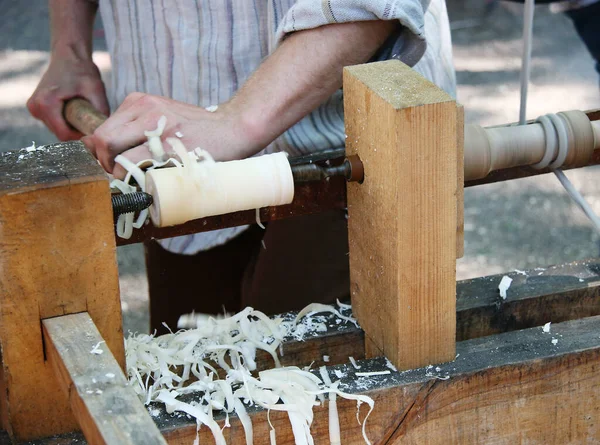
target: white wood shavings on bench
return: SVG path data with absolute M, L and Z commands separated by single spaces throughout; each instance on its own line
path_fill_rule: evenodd
M 366 435 L 365 422 L 375 403 L 369 397 L 344 393 L 337 388 L 338 383 L 327 382 L 311 373 L 296 367 L 280 367 L 277 351 L 285 336 L 289 336 L 297 326 L 283 323 L 281 319 L 270 319 L 261 312 L 248 308 L 237 314 L 220 318 L 197 315 L 182 317 L 182 322 L 195 328 L 157 337 L 143 334 L 130 336 L 126 341 L 127 370 L 130 384 L 145 403 L 162 402 L 169 413 L 182 412 L 195 417 L 198 427 L 205 425 L 210 429 L 218 445 L 226 444 L 223 432 L 213 418 L 213 410 L 224 411 L 227 416 L 236 412 L 244 430 L 247 444 L 253 444 L 252 420 L 246 411 L 246 405 L 255 405 L 268 410 L 287 411 L 296 444 L 308 445 L 313 443 L 310 429 L 313 419 L 312 407 L 324 402 L 323 394 L 330 394 L 330 401 L 334 395 L 368 404 L 370 409 L 362 423 L 364 443 L 370 443 Z M 272 356 L 275 368 L 255 374 L 256 366 L 255 358 L 257 349 L 263 349 Z M 337 312 L 333 307 L 322 305 L 311 305 L 300 313 Z M 336 439 L 335 415 L 330 404 L 331 439 Z M 189 403 L 179 400 L 180 396 L 191 393 L 198 394 L 198 401 Z M 270 432 L 271 443 L 276 445 L 276 436 L 273 428 Z M 298 317 L 294 322 L 301 322 L 303 317 Z M 343 316 L 346 321 L 352 318 Z
M 333 392 L 328 393 L 329 401 L 328 405 L 329 411 L 329 431 L 330 445 L 341 445 L 341 439 L 339 417 L 337 406 L 337 394 Z M 319 369 L 321 377 L 325 385 L 336 390 L 339 385 L 339 381 L 334 385 L 330 378 L 326 367 L 324 366 Z
M 93 347 L 90 351 L 91 354 L 99 355 L 103 353 L 103 350 L 99 348 L 102 343 L 104 343 L 104 341 L 100 341 L 95 345 Z
M 334 373 L 338 379 L 341 379 L 345 377 L 347 375 L 341 371 L 335 368 Z
M 360 369 L 361 367 L 361 366 L 357 364 L 356 359 L 355 361 L 354 357 L 350 356 L 349 359 L 349 360 L 354 368 L 356 369 Z
M 391 372 L 388 370 L 384 370 L 386 371 L 382 371 L 362 372 L 356 372 L 355 375 L 361 377 L 367 377 L 385 375 L 389 375 Z
M 396 367 L 391 363 L 387 357 L 386 358 L 386 367 L 392 370 L 393 372 L 397 372 L 398 371 Z M 458 355 L 457 356 L 458 358 Z
M 545 333 L 549 333 L 551 328 L 551 322 L 547 322 L 542 328 L 542 331 Z
M 507 276 L 503 276 L 500 282 L 498 287 L 501 298 L 504 300 L 507 298 L 507 291 L 509 288 L 513 280 L 509 277 Z

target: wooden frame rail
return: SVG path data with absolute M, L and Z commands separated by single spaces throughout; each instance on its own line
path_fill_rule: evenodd
M 166 442 L 137 395 L 129 385 L 121 368 L 108 348 L 88 312 L 46 319 L 42 323 L 46 356 L 55 373 L 58 383 L 68 397 L 72 411 L 88 443 L 92 445 L 118 444 L 127 445 L 166 445 Z

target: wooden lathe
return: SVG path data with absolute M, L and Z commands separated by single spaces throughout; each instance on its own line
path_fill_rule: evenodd
M 343 74 L 348 155 L 358 155 L 364 167 L 364 182 L 346 184 L 343 178 L 297 185 L 293 204 L 260 210 L 261 220 L 268 221 L 337 208 L 348 208 L 352 310 L 362 329 L 330 322 L 328 330 L 299 342 L 289 338 L 282 347 L 282 365 L 323 365 L 343 371 L 350 392 L 366 393 L 376 401 L 366 432 L 376 444 L 508 443 L 513 441 L 542 444 L 589 443 L 600 441 L 600 259 L 510 274 L 514 281 L 505 300 L 498 295 L 499 276 L 456 282 L 456 259 L 463 254 L 463 187 L 550 172 L 530 167 L 546 156 L 542 124 L 491 129 L 464 128 L 462 107 L 443 91 L 398 61 L 348 67 Z M 62 143 L 31 152 L 17 151 L 0 156 L 0 342 L 2 354 L 0 408 L 1 427 L 15 443 L 28 442 L 50 444 L 82 443 L 81 430 L 90 444 L 191 444 L 196 436 L 196 421 L 166 415 L 153 418 L 126 383 L 116 253 L 116 245 L 250 223 L 256 219 L 253 211 L 210 217 L 169 228 L 143 227 L 129 241 L 115 238 L 108 177 L 80 143 Z M 575 139 L 563 168 L 600 164 L 600 111 L 565 113 L 564 117 Z M 363 444 L 354 401 L 338 400 L 343 444 Z M 316 408 L 312 432 L 317 444 L 328 442 L 327 405 Z M 386 358 L 398 369 L 386 375 L 359 378 L 348 364 L 349 355 L 359 360 L 361 371 L 386 368 Z M 285 413 L 270 413 L 280 444 L 294 441 Z M 251 411 L 257 443 L 268 443 L 269 431 L 264 410 Z M 229 443 L 244 443 L 244 434 L 238 419 L 224 431 Z M 211 432 L 201 428 L 200 443 L 212 443 Z M 273 366 L 270 359 L 258 357 L 259 367 Z M 551 335 L 540 327 L 552 321 Z M 103 354 L 89 353 L 104 344 Z

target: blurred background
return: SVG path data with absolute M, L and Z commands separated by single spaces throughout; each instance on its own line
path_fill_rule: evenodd
M 599 255 L 600 238 L 584 215 L 570 200 L 553 175 L 470 188 L 465 191 L 465 255 L 457 264 L 457 279 L 462 279 L 583 259 Z M 522 20 L 522 4 L 471 0 L 448 0 L 458 84 L 458 99 L 466 108 L 466 121 L 488 126 L 518 121 Z M 47 5 L 45 1 L 27 2 L 0 0 L 0 36 L 0 152 L 30 146 L 33 140 L 39 145 L 56 142 L 54 136 L 30 116 L 24 105 L 49 61 L 49 33 Z M 531 81 L 529 89 L 528 118 L 563 110 L 600 108 L 600 83 L 591 57 L 577 35 L 570 20 L 561 13 L 552 13 L 547 6 L 536 6 L 535 16 Z M 145 332 L 148 328 L 147 287 L 142 246 L 134 245 L 117 249 L 125 331 Z M 589 167 L 566 174 L 600 215 L 600 167 Z M 95 31 L 94 60 L 110 86 L 111 64 L 104 44 L 102 25 L 98 21 Z

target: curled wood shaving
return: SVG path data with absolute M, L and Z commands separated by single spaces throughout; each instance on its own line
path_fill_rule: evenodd
M 287 412 L 297 445 L 310 445 L 314 443 L 310 430 L 313 419 L 313 407 L 324 402 L 324 394 L 330 395 L 330 435 L 334 444 L 339 443 L 339 420 L 337 416 L 336 396 L 367 403 L 372 407 L 362 423 L 363 435 L 366 443 L 370 443 L 366 435 L 365 422 L 373 407 L 373 401 L 368 397 L 343 393 L 338 388 L 338 382 L 332 383 L 326 371 L 321 371 L 322 378 L 296 367 L 281 367 L 277 353 L 283 339 L 296 326 L 283 323 L 281 319 L 270 319 L 261 312 L 248 308 L 234 315 L 221 317 L 189 316 L 184 319 L 185 324 L 197 327 L 160 336 L 143 334 L 131 335 L 126 341 L 127 368 L 130 384 L 145 403 L 160 402 L 164 404 L 168 412 L 180 411 L 195 417 L 198 426 L 207 425 L 213 434 L 216 444 L 225 444 L 223 432 L 213 418 L 213 411 L 220 410 L 228 414 L 236 413 L 243 426 L 247 445 L 253 443 L 253 428 L 245 406 L 256 405 L 265 409 Z M 253 375 L 256 368 L 255 355 L 258 348 L 270 353 L 276 367 Z M 333 307 L 324 305 L 311 305 L 300 313 L 337 312 Z M 194 393 L 197 400 L 188 403 L 178 399 L 183 395 Z M 276 444 L 275 430 L 270 423 L 270 443 Z M 345 320 L 354 320 L 341 316 Z

